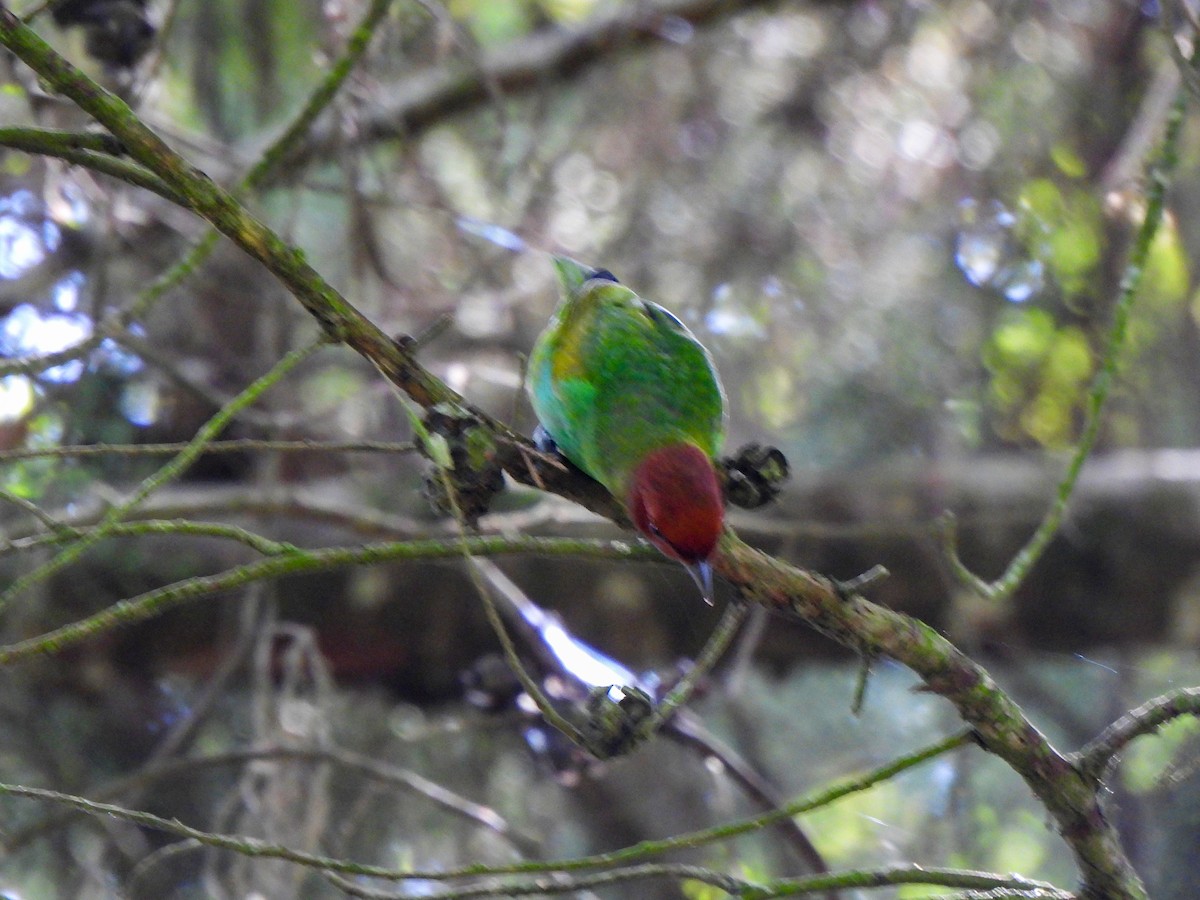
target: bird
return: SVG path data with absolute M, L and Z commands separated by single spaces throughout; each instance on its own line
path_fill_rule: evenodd
M 666 556 L 685 565 L 707 602 L 712 604 L 713 584 L 711 560 L 723 528 L 725 502 L 715 462 L 725 438 L 726 397 L 710 353 L 674 314 L 623 285 L 608 270 L 591 267 L 561 255 L 553 260 L 562 294 L 559 306 L 532 348 L 528 362 L 526 388 L 543 437 L 549 437 L 553 449 L 609 490 L 624 506 L 637 531 Z

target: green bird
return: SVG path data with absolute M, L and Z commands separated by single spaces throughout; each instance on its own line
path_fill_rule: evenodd
M 725 396 L 708 351 L 673 314 L 622 285 L 607 270 L 593 269 L 565 257 L 553 258 L 564 298 L 536 343 L 529 359 L 527 389 L 541 428 L 568 460 L 607 488 L 624 505 L 637 530 L 667 556 L 683 563 L 698 583 L 706 600 L 711 603 L 712 575 L 709 561 L 723 528 L 724 504 L 721 486 L 713 460 L 721 450 L 725 425 Z

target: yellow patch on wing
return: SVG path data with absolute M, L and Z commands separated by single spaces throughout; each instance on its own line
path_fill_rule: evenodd
M 594 287 L 570 303 L 561 315 L 551 363 L 553 378 L 559 382 L 573 378 L 584 377 L 584 364 L 585 342 L 593 338 L 592 329 L 599 307 L 600 295 Z
M 583 329 L 577 327 L 571 328 L 569 323 L 565 323 L 568 327 L 561 328 L 551 361 L 553 378 L 557 382 L 561 382 L 571 378 L 581 377 L 583 373 L 582 356 L 582 346 L 585 335 Z

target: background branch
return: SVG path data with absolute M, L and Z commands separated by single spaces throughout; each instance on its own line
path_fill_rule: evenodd
M 695 26 L 747 9 L 769 4 L 763 0 L 655 0 L 648 2 L 614 5 L 572 28 L 561 28 L 539 32 L 513 41 L 498 50 L 483 50 L 468 59 L 453 59 L 388 86 L 377 109 L 357 119 L 356 141 L 361 144 L 394 139 L 409 139 L 453 114 L 521 92 L 535 90 L 549 77 L 575 75 L 625 49 L 645 43 L 685 40 Z M 315 158 L 326 158 L 345 149 L 346 141 L 334 123 L 319 123 L 290 156 L 292 162 L 305 162 Z
M 1080 767 L 1098 782 L 1105 777 L 1125 747 L 1138 737 L 1152 733 L 1177 718 L 1187 715 L 1200 715 L 1200 687 L 1191 687 L 1177 690 L 1151 700 L 1115 721 L 1090 742 L 1080 749 L 1077 755 Z

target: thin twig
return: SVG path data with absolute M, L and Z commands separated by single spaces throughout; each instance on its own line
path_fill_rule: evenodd
M 1193 30 L 1190 41 L 1197 41 L 1197 19 L 1188 2 L 1178 0 L 1164 0 L 1159 16 L 1163 34 L 1166 40 L 1168 51 L 1177 71 L 1190 92 L 1196 97 L 1200 97 L 1200 78 L 1192 61 L 1185 56 L 1180 46 L 1176 31 L 1177 24 L 1173 16 L 1178 14 Z
M 466 561 L 466 571 L 483 602 L 485 614 L 492 629 L 500 643 L 505 660 L 548 724 L 561 732 L 574 742 L 582 745 L 581 735 L 578 729 L 555 708 L 538 683 L 527 671 L 521 661 L 514 642 L 505 625 L 490 591 L 472 557 L 464 518 L 459 504 L 456 490 L 450 479 L 447 460 L 442 458 L 443 454 L 434 451 L 435 441 L 441 440 L 444 448 L 444 438 L 430 434 L 406 398 L 401 398 L 409 415 L 411 425 L 437 470 L 446 497 L 451 507 L 458 532 L 458 545 Z
M 510 842 L 524 854 L 535 852 L 539 845 L 534 837 L 513 826 L 493 809 L 470 800 L 411 770 L 379 761 L 364 755 L 340 748 L 267 746 L 201 756 L 162 761 L 146 766 L 135 774 L 92 790 L 89 799 L 102 802 L 140 792 L 156 783 L 182 776 L 191 777 L 201 770 L 244 765 L 255 762 L 331 763 L 348 771 L 355 771 L 376 781 L 423 797 L 442 810 L 493 832 Z M 10 854 L 52 827 L 58 827 L 82 810 L 75 809 L 66 815 L 56 815 L 8 835 L 2 843 Z
M 287 355 L 268 372 L 250 385 L 204 424 L 185 448 L 172 460 L 144 480 L 134 492 L 121 503 L 110 509 L 98 526 L 64 549 L 45 564 L 15 580 L 0 596 L 0 609 L 33 584 L 43 580 L 73 562 L 106 536 L 108 528 L 116 524 L 160 487 L 179 476 L 202 454 L 204 446 L 218 435 L 242 408 L 247 407 L 326 342 L 322 338 Z
M 236 526 L 220 523 L 175 519 L 147 519 L 134 522 L 117 523 L 104 527 L 101 537 L 107 539 L 154 536 L 174 536 L 216 538 L 231 540 L 245 545 L 265 556 L 281 555 L 298 551 L 294 545 L 275 541 Z M 39 548 L 53 546 L 88 538 L 102 526 L 75 526 L 61 525 L 51 533 L 44 533 L 0 542 L 0 556 Z
M 1016 876 L 949 868 L 929 867 L 912 864 L 904 864 L 890 867 L 844 872 L 790 879 L 776 879 L 760 887 L 752 887 L 737 895 L 742 900 L 767 900 L 771 898 L 808 894 L 834 887 L 845 889 L 883 887 L 904 884 L 916 884 L 971 888 L 978 891 L 1041 891 L 1043 897 L 1072 897 L 1069 893 L 1049 883 Z
M 372 114 L 359 120 L 355 142 L 364 145 L 382 140 L 409 139 L 457 112 L 493 100 L 496 91 L 507 96 L 537 88 L 549 77 L 563 78 L 609 58 L 621 48 L 640 43 L 661 43 L 664 39 L 663 22 L 682 21 L 695 25 L 763 4 L 763 0 L 658 0 L 598 7 L 602 11 L 576 26 L 542 30 L 483 52 L 477 61 L 449 60 L 438 66 L 419 71 L 386 87 L 372 107 Z M 319 123 L 297 153 L 299 160 L 323 159 L 347 147 L 343 136 L 336 132 L 336 127 Z
M 426 896 L 433 900 L 467 900 L 484 897 L 548 896 L 653 879 L 668 879 L 679 882 L 693 881 L 711 885 L 732 896 L 739 896 L 750 887 L 749 882 L 709 868 L 683 863 L 656 863 L 631 866 L 612 871 L 565 877 L 540 876 L 530 879 L 482 880 L 470 886 L 446 889 Z M 351 896 L 371 900 L 399 900 L 412 896 L 410 892 L 368 888 L 339 875 L 328 873 L 325 878 Z
M 29 153 L 56 158 L 114 178 L 122 182 L 148 190 L 178 205 L 186 205 L 186 199 L 143 166 L 115 155 L 120 145 L 107 135 L 58 131 L 29 127 L 0 127 L 0 146 Z
M 1141 285 L 1153 243 L 1163 219 L 1167 185 L 1178 164 L 1178 148 L 1186 104 L 1186 96 L 1180 93 L 1167 119 L 1165 132 L 1157 156 L 1149 165 L 1145 212 L 1126 266 L 1102 361 L 1088 394 L 1084 429 L 1057 490 L 1054 500 L 1030 539 L 1013 558 L 1002 575 L 990 583 L 981 580 L 963 566 L 950 539 L 945 543 L 955 571 L 964 582 L 991 600 L 1004 600 L 1013 593 L 1039 559 L 1059 530 L 1080 473 L 1093 448 L 1103 421 L 1103 411 L 1114 381 L 1125 344 L 1130 316 Z
M 0 783 L 0 794 L 52 802 L 93 815 L 109 816 L 158 831 L 197 841 L 207 846 L 235 851 L 249 857 L 280 859 L 329 872 L 394 880 L 427 880 L 446 881 L 481 876 L 584 871 L 629 863 L 675 849 L 728 839 L 766 826 L 785 816 L 791 816 L 827 805 L 849 794 L 864 790 L 905 770 L 970 742 L 969 735 L 962 732 L 892 762 L 863 776 L 845 780 L 809 798 L 795 801 L 780 810 L 748 819 L 659 841 L 647 841 L 610 853 L 557 861 L 532 861 L 493 866 L 475 865 L 460 869 L 427 870 L 401 869 L 365 864 L 308 853 L 244 836 L 209 832 L 149 813 L 51 790 Z
M 0 647 L 0 667 L 34 655 L 54 653 L 116 627 L 145 620 L 177 606 L 213 594 L 226 592 L 265 579 L 357 566 L 399 561 L 458 558 L 463 554 L 463 543 L 440 540 L 387 542 L 305 551 L 297 549 L 232 568 L 220 573 L 186 579 L 116 603 L 90 616 L 40 635 Z M 629 547 L 620 542 L 529 537 L 481 536 L 467 538 L 466 546 L 473 555 L 522 554 L 628 560 L 632 557 Z
M 1153 699 L 1116 720 L 1080 750 L 1076 756 L 1081 767 L 1098 781 L 1102 779 L 1126 746 L 1138 737 L 1155 731 L 1176 718 L 1187 715 L 1200 715 L 1200 687 L 1189 687 L 1176 690 Z
M 410 442 L 374 441 L 324 441 L 312 439 L 283 440 L 229 439 L 209 442 L 202 448 L 202 455 L 234 453 L 366 453 L 404 454 L 412 452 L 416 447 Z M 82 458 L 100 456 L 146 456 L 173 455 L 185 449 L 187 444 L 183 442 L 172 443 L 122 444 L 103 443 L 49 447 L 16 448 L 0 451 L 0 462 L 40 458 Z
M 646 729 L 651 733 L 657 731 L 676 711 L 690 699 L 701 679 L 709 674 L 724 655 L 750 611 L 751 606 L 737 599 L 729 603 L 701 652 L 686 673 L 658 704 Z
M 14 506 L 32 517 L 51 533 L 51 537 L 58 541 L 72 538 L 76 533 L 73 529 L 59 521 L 33 502 L 10 491 L 0 488 L 0 501 Z

